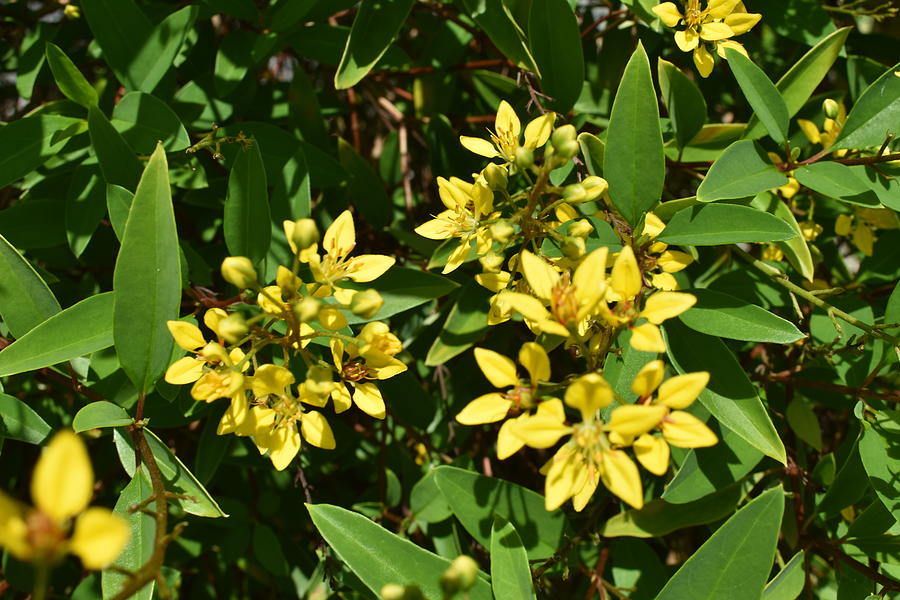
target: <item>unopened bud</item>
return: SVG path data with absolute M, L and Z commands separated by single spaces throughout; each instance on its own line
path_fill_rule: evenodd
M 241 340 L 247 333 L 248 327 L 243 317 L 238 314 L 231 314 L 218 322 L 218 333 L 228 342 L 234 344 Z
M 555 146 L 557 162 L 563 164 L 570 159 L 576 156 L 580 152 L 580 147 L 576 140 L 572 140 L 561 143 L 559 146 Z
M 584 239 L 580 237 L 567 236 L 560 245 L 561 250 L 566 257 L 572 260 L 576 260 L 585 255 L 586 247 Z
M 405 587 L 397 584 L 385 584 L 380 591 L 381 600 L 405 600 L 406 594 Z
M 491 163 L 486 166 L 482 172 L 484 179 L 492 190 L 497 190 L 506 189 L 508 181 L 507 172 L 505 168 L 494 163 Z
M 515 232 L 514 228 L 506 221 L 500 221 L 490 226 L 490 233 L 493 240 L 501 244 L 505 244 L 508 243 Z
M 608 189 L 608 182 L 604 178 L 596 176 L 587 176 L 581 183 L 584 187 L 587 193 L 587 200 L 592 201 L 603 195 Z
M 319 232 L 314 220 L 310 218 L 304 218 L 295 221 L 291 236 L 291 240 L 297 249 L 298 252 L 306 249 L 319 241 Z
M 551 137 L 551 142 L 558 152 L 560 147 L 569 142 L 575 141 L 577 144 L 577 132 L 574 126 L 570 124 L 566 124 L 554 130 Z
M 257 274 L 252 263 L 248 258 L 240 256 L 232 256 L 223 260 L 221 267 L 221 272 L 224 279 L 230 283 L 241 289 L 256 287 L 257 283 Z
M 581 219 L 570 224 L 567 229 L 567 235 L 580 238 L 586 238 L 595 229 L 587 219 Z
M 372 319 L 381 308 L 384 303 L 383 297 L 374 289 L 369 289 L 364 291 L 360 291 L 353 295 L 350 304 L 351 312 L 355 315 L 365 319 Z
M 300 302 L 296 303 L 293 308 L 295 314 L 301 322 L 309 322 L 314 320 L 317 318 L 322 305 L 320 301 L 310 297 L 304 297 Z
M 835 100 L 828 98 L 823 101 L 822 109 L 826 117 L 832 119 L 836 119 L 839 113 L 839 104 Z
M 534 161 L 533 150 L 521 146 L 516 148 L 515 153 L 515 166 L 521 170 L 527 170 L 533 165 Z
M 80 18 L 81 14 L 79 7 L 72 4 L 67 4 L 64 8 L 64 16 L 69 20 Z
M 792 162 L 796 161 L 799 158 L 801 150 L 799 147 L 794 147 L 793 149 L 792 147 L 790 154 L 790 158 Z
M 588 198 L 587 191 L 582 183 L 576 183 L 566 186 L 563 190 L 563 197 L 566 202 L 574 204 L 580 203 L 586 201 Z
M 479 261 L 482 267 L 485 272 L 498 272 L 501 268 L 504 261 L 504 256 L 491 252 L 479 258 Z
M 456 580 L 459 589 L 463 590 L 467 590 L 473 587 L 478 580 L 479 567 L 476 561 L 467 555 L 460 555 L 452 561 L 450 566 L 444 575 L 451 573 Z

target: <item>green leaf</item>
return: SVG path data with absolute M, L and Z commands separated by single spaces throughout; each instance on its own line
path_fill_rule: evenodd
M 734 243 L 778 241 L 790 239 L 797 236 L 797 232 L 781 219 L 770 214 L 750 207 L 731 204 L 718 203 L 716 204 L 694 205 L 677 212 L 667 224 L 656 240 L 670 244 L 697 246 L 708 246 Z
M 815 45 L 781 77 L 775 85 L 784 100 L 789 116 L 793 117 L 804 105 L 827 74 L 840 53 L 851 27 L 845 27 L 830 34 Z M 765 133 L 765 128 L 754 113 L 749 121 L 744 135 L 745 139 L 757 139 Z
M 106 213 L 106 185 L 103 180 L 102 174 L 97 164 L 82 164 L 76 168 L 66 194 L 65 215 L 67 240 L 72 251 L 76 258 L 80 256 L 89 243 L 100 221 Z
M 506 57 L 520 68 L 531 71 L 540 76 L 540 72 L 530 51 L 525 42 L 525 36 L 506 4 L 503 0 L 463 0 L 467 11 L 482 31 L 487 34 L 491 41 Z
M 377 228 L 383 227 L 391 221 L 392 205 L 383 184 L 370 164 L 347 142 L 342 138 L 338 138 L 338 153 L 341 165 L 349 175 L 348 187 L 353 204 L 370 225 Z
M 440 466 L 435 471 L 435 481 L 456 516 L 467 531 L 483 546 L 489 547 L 491 531 L 495 516 L 500 516 L 510 521 L 519 533 L 530 559 L 546 558 L 554 553 L 569 527 L 567 519 L 561 511 L 547 512 L 544 506 L 544 498 L 540 495 L 514 483 L 449 466 Z
M 833 516 L 846 507 L 854 504 L 860 500 L 869 488 L 866 471 L 861 460 L 859 446 L 859 440 L 855 440 L 851 450 L 830 486 L 826 490 L 816 509 L 816 513 L 824 513 L 825 517 Z
M 314 525 L 340 558 L 362 581 L 365 585 L 377 595 L 383 586 L 389 583 L 403 585 L 411 583 L 418 585 L 426 598 L 443 598 L 439 580 L 444 571 L 450 566 L 450 561 L 421 548 L 408 540 L 398 537 L 361 515 L 336 506 L 325 504 L 314 505 L 306 504 Z M 490 585 L 480 577 L 468 592 L 471 600 L 490 600 L 492 596 Z
M 768 456 L 786 465 L 785 448 L 764 406 L 759 398 L 755 387 L 749 380 L 744 369 L 726 345 L 719 339 L 696 332 L 677 321 L 669 320 L 664 326 L 668 355 L 679 374 L 698 371 L 708 371 L 710 375 L 709 385 L 700 393 L 699 400 L 721 424 L 730 429 Z
M 125 227 L 133 200 L 134 194 L 123 187 L 112 184 L 107 184 L 106 189 L 106 200 L 108 215 L 116 237 L 121 241 L 124 235 Z
M 871 187 L 868 182 L 858 177 L 856 172 L 847 166 L 833 161 L 821 161 L 795 169 L 794 176 L 802 185 L 831 198 L 852 204 L 868 207 L 879 207 L 880 203 L 877 195 Z
M 740 484 L 731 484 L 708 495 L 687 503 L 673 504 L 661 499 L 655 499 L 647 503 L 640 509 L 629 509 L 609 518 L 599 533 L 605 537 L 616 537 L 625 536 L 642 538 L 659 537 L 680 529 L 717 521 L 732 513 L 742 495 Z
M 672 63 L 659 57 L 657 69 L 661 94 L 669 115 L 679 147 L 684 148 L 703 127 L 707 116 L 707 105 L 702 93 L 694 82 Z
M 870 482 L 880 500 L 896 519 L 900 516 L 900 490 L 896 485 L 900 472 L 900 462 L 894 453 L 900 442 L 900 411 L 883 410 L 877 412 L 873 423 L 863 422 L 864 428 L 859 444 L 859 453 Z
M 659 201 L 663 187 L 665 171 L 665 162 L 656 95 L 652 80 L 649 62 L 643 47 L 640 43 L 627 64 L 616 94 L 608 127 L 604 157 L 603 172 L 609 184 L 609 194 L 613 203 L 627 221 L 634 226 L 645 213 Z
M 571 109 L 581 92 L 584 79 L 584 60 L 579 27 L 571 6 L 566 0 L 546 0 L 539 2 L 532 2 L 529 14 L 528 25 L 529 47 L 540 72 L 541 91 L 553 99 L 548 105 L 555 111 L 565 113 Z
M 630 341 L 632 334 L 630 330 L 624 329 L 616 338 L 617 351 L 609 353 L 604 362 L 603 375 L 612 388 L 620 402 L 633 402 L 637 400 L 637 395 L 631 389 L 631 385 L 638 372 L 649 362 L 657 358 L 656 354 L 635 349 L 631 346 Z
M 405 21 L 415 0 L 363 0 L 360 4 L 335 75 L 334 84 L 337 89 L 347 89 L 359 82 L 378 61 L 387 49 Z
M 425 360 L 426 366 L 436 366 L 444 363 L 471 347 L 488 330 L 487 310 L 491 293 L 474 281 L 467 282 L 460 292 L 439 334 L 431 345 Z
M 106 182 L 112 184 L 119 185 L 129 190 L 133 190 L 141 177 L 141 164 L 132 149 L 99 108 L 93 106 L 89 108 L 88 122 L 91 141 Z
M 230 255 L 247 257 L 256 265 L 266 256 L 271 242 L 271 225 L 266 174 L 258 142 L 254 141 L 248 149 L 239 151 L 234 161 L 228 180 L 228 191 L 225 203 L 223 228 L 227 247 Z
M 279 577 L 287 577 L 289 569 L 278 536 L 271 528 L 265 525 L 257 523 L 253 529 L 252 546 L 254 554 L 261 564 L 271 573 Z
M 178 241 L 171 196 L 165 153 L 160 143 L 151 157 L 135 193 L 115 267 L 113 282 L 115 296 L 113 328 L 116 350 L 122 367 L 134 384 L 139 394 L 145 394 L 152 390 L 158 378 L 168 366 L 173 342 L 165 321 L 177 319 L 181 293 L 181 269 Z
M 56 134 L 60 131 L 81 123 L 81 120 L 57 115 L 40 114 L 15 120 L 0 128 L 0 145 L 4 150 L 0 156 L 0 187 L 5 187 L 15 182 L 40 166 L 58 151 L 69 138 L 55 139 Z
M 199 516 L 214 518 L 227 516 L 205 488 L 169 448 L 148 428 L 142 429 L 165 482 L 166 490 L 180 496 L 171 501 L 180 506 L 187 513 Z M 135 472 L 135 452 L 131 436 L 125 434 L 118 428 L 113 430 L 113 436 L 121 464 L 128 474 L 134 478 Z M 145 472 L 143 477 L 150 483 L 149 475 Z
M 432 468 L 413 487 L 410 493 L 410 510 L 414 519 L 421 522 L 436 523 L 443 521 L 452 515 L 451 508 L 444 498 L 435 481 L 435 472 Z
M 696 304 L 679 316 L 679 320 L 692 329 L 709 335 L 738 340 L 790 344 L 806 336 L 792 323 L 762 308 L 730 295 L 707 289 L 686 290 L 697 298 Z
M 900 67 L 900 63 L 890 68 L 865 90 L 850 112 L 839 136 L 830 149 L 853 148 L 864 148 L 881 145 L 890 133 L 900 134 L 900 77 L 895 76 Z
M 113 345 L 112 327 L 113 297 L 112 291 L 92 296 L 52 316 L 14 342 L 0 352 L 0 377 L 42 368 L 70 360 Z
M 491 584 L 495 598 L 500 598 L 514 600 L 532 600 L 534 596 L 531 572 L 529 566 L 527 553 L 517 532 L 512 524 L 504 519 L 499 517 L 494 520 L 491 532 L 490 546 Z
M 372 319 L 365 319 L 352 315 L 347 315 L 349 324 L 361 323 L 376 320 L 383 320 L 388 317 L 421 305 L 431 300 L 445 296 L 459 286 L 453 281 L 443 276 L 412 268 L 395 266 L 373 282 L 362 283 L 342 282 L 341 287 L 361 290 L 373 288 L 382 295 L 385 303 Z
M 153 495 L 152 487 L 143 467 L 139 467 L 129 483 L 121 492 L 114 508 L 114 512 L 124 518 L 129 523 L 130 537 L 122 553 L 114 563 L 115 566 L 130 572 L 138 571 L 153 554 L 155 543 L 156 521 L 152 515 L 140 510 L 132 511 L 131 509 L 145 501 Z M 113 598 L 129 580 L 128 574 L 111 569 L 104 569 L 101 574 L 101 585 L 104 598 Z M 155 582 L 152 580 L 130 599 L 135 600 L 148 600 L 152 599 Z
M 681 567 L 657 596 L 655 600 L 717 600 L 723 598 L 731 600 L 758 600 L 762 594 L 772 567 L 784 506 L 783 489 L 779 486 L 765 492 L 742 508 L 714 533 Z
M 788 405 L 785 414 L 786 419 L 791 428 L 797 436 L 799 438 L 821 453 L 823 443 L 822 438 L 822 433 L 818 418 L 816 414 L 805 398 L 799 395 L 795 395 Z
M 760 192 L 779 187 L 788 183 L 787 177 L 778 171 L 758 145 L 749 139 L 732 143 L 712 165 L 697 190 L 697 199 L 704 202 L 753 196 Z
M 810 250 L 790 207 L 775 194 L 768 192 L 763 192 L 754 197 L 750 204 L 750 206 L 777 216 L 790 225 L 797 234 L 794 238 L 774 242 L 779 249 L 781 249 L 789 263 L 808 281 L 813 281 L 815 267 Z
M 123 96 L 114 108 L 111 122 L 130 146 L 140 154 L 151 154 L 157 144 L 160 140 L 169 153 L 187 149 L 191 143 L 188 134 L 177 115 L 166 103 L 152 95 L 141 92 L 129 92 Z
M 789 114 L 785 102 L 778 90 L 765 73 L 744 54 L 731 48 L 726 48 L 726 57 L 730 67 L 745 97 L 759 119 L 775 142 L 782 144 L 788 138 Z
M 47 60 L 60 91 L 71 100 L 86 108 L 98 105 L 98 96 L 96 91 L 65 53 L 57 46 L 47 41 L 45 49 Z
M 51 435 L 52 429 L 40 415 L 19 399 L 0 392 L 0 439 L 10 439 L 36 445 L 41 444 Z
M 577 137 L 583 158 L 590 175 L 602 177 L 603 171 L 603 164 L 605 153 L 605 143 L 594 135 L 586 132 L 582 132 Z
M 806 574 L 804 568 L 804 551 L 800 550 L 791 559 L 771 581 L 765 587 L 761 600 L 795 600 L 799 597 L 803 590 L 806 582 Z
M 16 338 L 20 338 L 33 328 L 60 311 L 60 305 L 47 285 L 30 264 L 4 237 L 0 234 L 0 317 L 5 325 Z
M 97 428 L 118 427 L 129 426 L 135 422 L 122 407 L 107 401 L 97 401 L 89 404 L 80 409 L 73 419 L 72 428 L 77 433 Z

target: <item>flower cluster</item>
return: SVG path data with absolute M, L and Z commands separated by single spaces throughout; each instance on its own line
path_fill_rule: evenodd
M 372 282 L 386 272 L 395 262 L 391 257 L 371 254 L 350 256 L 357 242 L 352 215 L 346 210 L 328 227 L 319 245 L 319 232 L 311 218 L 284 222 L 284 232 L 295 257 L 291 268 L 278 265 L 274 284 L 262 285 L 253 264 L 246 257 L 228 257 L 222 264 L 223 278 L 240 288 L 253 290 L 256 296 L 245 296 L 245 304 L 206 310 L 202 321 L 214 338 L 208 341 L 199 326 L 187 321 L 171 321 L 167 324 L 177 344 L 191 354 L 172 363 L 164 379 L 171 384 L 192 384 L 191 395 L 197 401 L 229 400 L 230 405 L 219 422 L 217 433 L 250 437 L 261 453 L 267 453 L 275 468 L 283 471 L 299 453 L 303 441 L 320 448 L 334 449 L 336 440 L 323 410 L 330 402 L 336 414 L 355 406 L 376 419 L 386 418 L 386 405 L 376 382 L 406 371 L 406 365 L 395 357 L 402 351 L 402 344 L 385 323 L 373 320 L 384 301 L 375 289 L 359 290 L 353 284 Z M 348 313 L 367 322 L 355 336 L 349 328 Z

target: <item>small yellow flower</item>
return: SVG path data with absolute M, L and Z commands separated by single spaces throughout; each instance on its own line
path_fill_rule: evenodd
M 845 237 L 849 235 L 851 241 L 865 256 L 872 256 L 876 239 L 875 232 L 879 229 L 898 229 L 898 222 L 896 214 L 889 209 L 877 208 L 856 208 L 853 215 L 842 214 L 838 216 L 835 223 L 835 233 Z
M 91 463 L 84 444 L 78 436 L 70 431 L 63 429 L 52 438 L 39 459 L 32 476 L 31 495 L 36 507 L 26 506 L 0 492 L 0 544 L 21 560 L 51 565 L 68 553 L 78 555 L 86 569 L 96 570 L 105 568 L 115 560 L 124 548 L 130 534 L 128 525 L 124 519 L 105 508 L 88 507 L 93 491 L 94 477 Z
M 521 147 L 532 150 L 544 145 L 550 136 L 555 119 L 555 113 L 547 113 L 529 122 L 524 131 L 524 145 L 520 143 L 521 123 L 513 108 L 504 100 L 499 105 L 495 121 L 495 131 L 490 133 L 491 141 L 481 138 L 460 136 L 460 142 L 464 147 L 472 152 L 487 158 L 501 157 L 505 162 L 514 162 L 516 150 Z
M 820 145 L 824 148 L 829 148 L 839 136 L 846 121 L 847 115 L 846 109 L 843 104 L 832 101 L 830 102 L 835 106 L 831 116 L 826 116 L 821 131 L 814 122 L 806 119 L 797 119 L 797 123 L 805 137 L 813 144 Z M 848 149 L 841 149 L 833 153 L 834 156 L 839 157 L 846 155 Z
M 668 249 L 668 245 L 663 242 L 653 241 L 665 228 L 665 223 L 652 213 L 647 213 L 642 233 L 650 238 L 651 243 L 645 250 L 644 258 L 646 262 L 645 269 L 649 274 L 650 283 L 657 289 L 668 291 L 677 290 L 679 286 L 672 273 L 679 272 L 693 262 L 693 257 L 687 253 Z
M 335 385 L 331 395 L 336 412 L 340 413 L 348 409 L 354 404 L 365 413 L 377 419 L 383 419 L 386 415 L 386 407 L 381 392 L 371 380 L 381 380 L 390 378 L 407 370 L 407 366 L 388 352 L 396 349 L 395 341 L 385 335 L 386 325 L 383 331 L 380 327 L 373 328 L 367 336 L 371 341 L 360 346 L 353 344 L 345 345 L 343 341 L 332 337 L 330 341 L 333 363 L 341 380 L 351 386 L 352 394 L 344 384 Z M 366 350 L 366 355 L 362 355 L 361 350 Z

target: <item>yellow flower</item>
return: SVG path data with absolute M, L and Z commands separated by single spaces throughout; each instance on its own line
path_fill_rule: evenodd
M 718 440 L 714 433 L 698 418 L 683 410 L 692 404 L 709 381 L 709 372 L 695 372 L 672 377 L 663 382 L 665 366 L 661 360 L 654 360 L 644 366 L 634 378 L 631 388 L 639 397 L 635 404 L 622 406 L 614 410 L 606 428 L 620 436 L 622 442 L 628 444 L 635 438 L 633 445 L 637 460 L 651 473 L 662 475 L 667 471 L 669 460 L 669 445 L 684 448 L 697 448 L 715 445 Z M 657 427 L 662 434 L 662 439 L 653 436 L 649 432 Z M 651 397 L 658 387 L 656 399 Z
M 387 413 L 382 394 L 376 385 L 366 380 L 378 380 L 387 379 L 407 370 L 406 365 L 384 350 L 392 350 L 396 348 L 393 341 L 385 336 L 386 329 L 374 328 L 368 336 L 371 341 L 360 346 L 353 344 L 345 345 L 343 341 L 332 337 L 330 341 L 333 363 L 340 378 L 351 386 L 352 393 L 342 384 L 336 385 L 331 393 L 336 413 L 340 413 L 348 409 L 353 403 L 362 411 L 377 419 L 383 419 Z M 366 355 L 362 355 L 361 349 L 366 349 Z M 345 352 L 349 358 L 344 358 Z
M 895 213 L 889 209 L 877 208 L 856 208 L 853 215 L 842 214 L 838 216 L 835 223 L 835 232 L 842 236 L 850 236 L 850 240 L 865 256 L 872 256 L 876 239 L 875 232 L 879 229 L 898 229 L 898 221 Z
M 31 495 L 36 507 L 26 506 L 0 492 L 0 543 L 20 560 L 50 564 L 60 559 L 68 552 L 80 557 L 85 568 L 95 570 L 107 567 L 119 556 L 129 537 L 129 527 L 124 519 L 105 508 L 88 507 L 93 491 L 94 477 L 91 463 L 84 444 L 78 436 L 70 431 L 64 430 L 55 435 L 44 450 L 36 465 L 31 481 Z
M 831 100 L 832 105 L 836 105 L 831 116 L 826 116 L 821 131 L 813 121 L 805 119 L 797 119 L 797 123 L 801 131 L 808 140 L 813 144 L 821 144 L 823 148 L 829 148 L 839 136 L 846 121 L 847 115 L 846 109 L 842 103 L 838 103 Z M 845 155 L 849 151 L 846 149 L 842 149 L 833 153 L 834 156 L 841 157 Z
M 646 269 L 649 273 L 650 283 L 656 288 L 661 290 L 670 291 L 678 289 L 678 283 L 671 274 L 682 270 L 693 262 L 693 257 L 686 253 L 668 249 L 668 245 L 663 242 L 653 241 L 665 228 L 665 223 L 652 213 L 646 213 L 642 234 L 648 236 L 652 242 L 645 251 Z
M 521 147 L 532 150 L 544 145 L 550 136 L 555 119 L 555 113 L 547 113 L 529 122 L 524 131 L 524 145 L 520 144 L 521 122 L 512 107 L 504 100 L 500 102 L 495 121 L 495 131 L 490 133 L 491 141 L 481 138 L 460 136 L 460 142 L 464 147 L 472 152 L 487 158 L 501 157 L 505 162 L 514 162 L 516 150 Z
M 653 11 L 667 27 L 675 27 L 681 25 L 684 29 L 677 31 L 674 37 L 679 49 L 685 52 L 692 52 L 695 65 L 702 77 L 707 77 L 713 69 L 714 60 L 705 43 L 709 43 L 718 54 L 724 58 L 726 48 L 731 48 L 746 54 L 742 45 L 728 38 L 748 32 L 761 18 L 761 14 L 747 13 L 742 2 L 738 0 L 709 0 L 705 9 L 700 9 L 700 0 L 686 0 L 683 14 L 674 2 L 665 2 L 653 7 Z
M 424 223 L 415 229 L 416 233 L 429 239 L 440 240 L 459 238 L 459 245 L 451 254 L 442 272 L 450 273 L 466 261 L 470 253 L 471 240 L 476 240 L 476 253 L 482 256 L 491 250 L 491 238 L 489 228 L 481 222 L 497 217 L 493 210 L 493 193 L 485 182 L 477 180 L 474 184 L 455 177 L 448 179 L 438 176 L 439 197 L 446 208 L 433 219 Z

